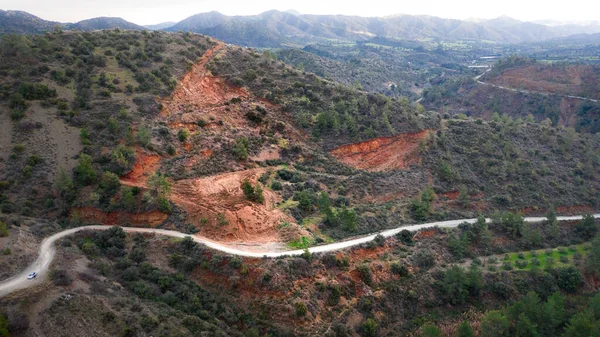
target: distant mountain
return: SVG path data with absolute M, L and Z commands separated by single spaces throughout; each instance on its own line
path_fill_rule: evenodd
M 6 11 L 0 10 L 0 34 L 9 33 L 42 33 L 46 31 L 51 30 L 57 25 L 65 25 L 58 22 L 47 21 L 26 12 L 20 11 Z
M 551 26 L 537 23 L 519 21 L 505 16 L 490 20 L 472 19 L 467 21 L 426 16 L 397 15 L 385 17 L 360 17 L 337 15 L 306 15 L 291 11 L 282 12 L 273 10 L 258 15 L 248 16 L 228 16 L 215 12 L 196 14 L 167 29 L 173 31 L 184 30 L 209 35 L 227 42 L 246 46 L 263 47 L 303 46 L 309 43 L 322 42 L 332 39 L 354 41 L 365 41 L 376 36 L 399 39 L 429 39 L 449 41 L 470 40 L 483 40 L 500 43 L 536 42 L 575 34 L 600 32 L 600 26 L 592 24 L 584 25 L 555 25 Z
M 175 25 L 176 23 L 177 22 L 173 22 L 169 21 L 170 22 L 165 22 L 157 24 L 151 25 L 144 25 L 145 28 L 151 30 L 163 30 L 171 27 Z
M 193 15 L 177 23 L 169 22 L 143 27 L 124 20 L 120 18 L 100 17 L 73 23 L 63 23 L 47 21 L 22 11 L 0 11 L 0 33 L 42 33 L 59 25 L 64 29 L 76 29 L 85 31 L 118 28 L 130 30 L 152 30 L 181 31 L 200 33 L 237 45 L 263 48 L 302 47 L 314 43 L 328 43 L 333 40 L 350 41 L 367 41 L 376 37 L 394 40 L 418 40 L 427 39 L 437 41 L 486 41 L 500 43 L 536 42 L 576 35 L 600 33 L 600 24 L 596 22 L 588 22 L 581 24 L 546 21 L 542 23 L 524 22 L 505 16 L 490 20 L 478 19 L 460 20 L 426 16 L 396 15 L 384 17 L 366 17 L 335 15 L 305 15 L 292 10 L 283 12 L 272 10 L 257 15 L 247 16 L 228 16 L 215 11 Z
M 290 10 L 286 10 L 285 12 L 298 16 L 299 16 L 302 14 L 296 10 L 292 9 L 288 9 Z
M 0 10 L 0 34 L 11 33 L 43 33 L 52 30 L 55 26 L 59 26 L 65 30 L 76 29 L 86 31 L 119 28 L 127 30 L 143 30 L 147 28 L 132 23 L 120 18 L 108 17 L 101 17 L 80 21 L 76 23 L 63 23 L 51 21 L 47 21 L 26 12 L 20 11 L 6 11 Z
M 99 30 L 108 29 L 119 28 L 127 30 L 145 30 L 146 28 L 132 23 L 125 20 L 121 18 L 111 17 L 97 17 L 99 18 L 94 18 L 77 22 L 77 23 L 70 25 L 69 29 L 76 29 L 84 31 Z

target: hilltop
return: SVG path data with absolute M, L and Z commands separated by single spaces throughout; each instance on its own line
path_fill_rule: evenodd
M 139 30 L 147 28 L 152 30 L 161 29 L 174 32 L 181 31 L 205 34 L 232 44 L 263 48 L 272 48 L 305 46 L 312 43 L 327 43 L 333 41 L 366 41 L 375 37 L 399 39 L 445 41 L 453 42 L 462 41 L 474 41 L 490 43 L 514 43 L 544 41 L 574 35 L 577 40 L 580 34 L 594 34 L 600 32 L 600 25 L 544 24 L 520 21 L 507 17 L 501 17 L 489 20 L 466 21 L 427 16 L 396 15 L 384 17 L 363 17 L 336 15 L 309 15 L 288 11 L 271 10 L 257 15 L 243 16 L 229 16 L 216 12 L 201 13 L 193 15 L 177 23 L 164 23 L 142 27 L 118 18 L 97 18 L 74 23 L 60 23 L 46 21 L 24 12 L 14 11 L 3 11 L 0 16 L 0 33 L 40 33 L 50 30 L 58 24 L 65 29 L 93 30 L 100 29 L 117 28 Z
M 51 31 L 56 27 L 66 30 L 77 29 L 77 30 L 86 31 L 117 28 L 132 30 L 144 30 L 145 28 L 126 21 L 120 18 L 102 17 L 94 18 L 80 21 L 76 23 L 62 23 L 45 20 L 23 11 L 6 11 L 0 10 L 0 34 L 13 33 L 22 34 L 20 33 L 33 34 L 37 34 Z

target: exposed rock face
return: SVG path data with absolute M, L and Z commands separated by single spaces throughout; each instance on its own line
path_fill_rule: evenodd
M 420 143 L 425 140 L 431 131 L 425 130 L 417 133 L 405 133 L 390 137 L 386 137 L 376 138 L 368 141 L 352 144 L 342 146 L 329 152 L 337 159 L 346 164 L 355 168 L 370 171 L 385 171 L 397 169 L 403 169 L 415 164 L 420 163 L 419 148 Z
M 248 201 L 241 189 L 241 185 L 244 180 L 248 180 L 254 185 L 266 169 L 262 168 L 227 173 L 204 178 L 181 180 L 174 183 L 171 200 L 185 209 L 189 216 L 189 220 L 199 229 L 199 234 L 220 241 L 230 241 L 272 242 L 287 241 L 309 234 L 295 224 L 295 220 L 276 207 L 276 203 L 282 199 L 274 192 L 265 188 L 263 192 L 265 200 L 263 204 Z M 281 231 L 280 228 L 283 223 L 288 223 L 291 230 Z
M 156 227 L 163 223 L 167 219 L 168 215 L 157 210 L 148 212 L 134 213 L 121 211 L 109 212 L 105 212 L 93 207 L 80 207 L 71 209 L 71 217 L 77 216 L 78 218 L 87 222 L 108 225 L 151 227 Z

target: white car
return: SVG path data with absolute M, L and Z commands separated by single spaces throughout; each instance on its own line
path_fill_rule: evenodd
M 38 274 L 35 272 L 33 272 L 31 273 L 27 276 L 28 281 L 29 280 L 36 278 Z

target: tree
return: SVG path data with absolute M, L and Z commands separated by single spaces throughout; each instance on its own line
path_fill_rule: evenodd
M 589 239 L 593 237 L 598 231 L 598 229 L 595 222 L 595 218 L 591 215 L 587 214 L 588 215 L 584 215 L 582 220 L 577 224 L 575 229 L 579 234 L 579 235 L 585 239 Z
M 321 213 L 326 214 L 331 211 L 331 204 L 329 196 L 327 192 L 323 191 L 319 194 L 319 197 L 317 201 L 317 205 Z
M 416 199 L 412 201 L 411 209 L 414 219 L 420 221 L 425 221 L 428 217 L 430 213 L 431 209 L 431 205 L 435 197 L 435 194 L 432 187 L 428 186 L 421 194 L 420 199 Z
M 354 209 L 350 209 L 346 207 L 343 207 L 341 211 L 338 213 L 339 221 L 344 229 L 344 230 L 349 231 L 354 231 L 357 229 L 358 225 L 357 223 L 358 219 L 356 212 Z
M 509 331 L 510 323 L 506 317 L 499 311 L 494 310 L 489 312 L 482 320 L 481 325 L 482 334 L 480 335 L 483 337 L 505 337 L 509 336 Z
M 593 240 L 585 262 L 585 271 L 588 273 L 597 277 L 600 277 L 600 237 L 598 237 Z
M 470 203 L 470 196 L 468 190 L 465 186 L 461 186 L 459 189 L 459 201 L 463 207 L 468 207 Z
M 589 312 L 582 312 L 574 315 L 569 321 L 565 329 L 563 336 L 566 337 L 586 337 L 595 336 L 594 329 L 593 318 Z
M 168 197 L 171 191 L 171 186 L 166 177 L 159 173 L 155 173 L 148 178 L 148 183 L 149 187 L 156 191 L 158 196 L 164 198 Z
M 136 200 L 131 187 L 130 187 L 125 186 L 121 188 L 121 203 L 125 209 L 131 211 L 135 210 L 136 206 Z
M 184 128 L 178 131 L 178 138 L 180 142 L 184 142 L 188 139 L 190 134 L 189 133 L 188 129 Z
M 74 200 L 76 196 L 75 194 L 75 190 L 73 182 L 69 174 L 62 168 L 59 169 L 58 175 L 56 179 L 55 186 L 58 190 L 61 197 L 68 202 L 70 202 Z
M 560 289 L 566 292 L 572 293 L 576 291 L 580 287 L 583 282 L 583 278 L 581 274 L 577 268 L 573 266 L 568 266 L 570 267 L 556 269 L 557 284 Z
M 536 327 L 526 315 L 523 313 L 518 316 L 515 326 L 515 335 L 521 337 L 538 337 L 540 336 L 537 331 Z
M 403 230 L 401 230 L 396 236 L 401 242 L 407 245 L 411 245 L 414 244 L 413 234 L 409 231 L 405 229 Z
M 263 188 L 257 183 L 256 187 L 253 187 L 251 183 L 246 179 L 242 182 L 241 188 L 244 194 L 248 200 L 259 203 L 264 203 Z
M 0 337 L 7 337 L 9 336 L 8 327 L 8 323 L 7 319 L 0 315 Z
M 549 336 L 554 335 L 557 328 L 563 324 L 565 314 L 564 301 L 564 297 L 558 292 L 551 295 L 543 305 L 539 313 L 539 321 L 544 323 L 538 326 L 538 330 L 542 336 Z
M 464 321 L 458 325 L 457 330 L 456 336 L 459 337 L 474 337 L 474 334 L 471 326 L 469 322 L 465 321 Z
M 524 220 L 522 214 L 518 213 L 506 212 L 501 213 L 494 213 L 492 216 L 492 222 L 496 225 L 500 226 L 504 231 L 516 238 L 522 235 L 522 231 Z
M 144 127 L 140 127 L 137 132 L 136 136 L 139 143 L 141 145 L 144 147 L 148 147 L 151 141 L 152 137 L 152 135 L 148 129 L 149 128 Z
M 119 177 L 115 174 L 111 172 L 104 172 L 100 180 L 99 186 L 102 190 L 103 194 L 104 194 L 109 197 L 115 194 L 117 190 L 118 190 L 120 186 L 120 182 Z
M 560 230 L 559 223 L 558 223 L 556 211 L 553 205 L 550 205 L 547 215 L 547 222 L 550 229 L 549 231 L 549 235 L 552 239 L 556 239 L 558 238 L 560 234 Z
M 0 222 L 0 237 L 7 237 L 9 234 L 8 227 L 6 223 L 1 221 Z
M 540 245 L 542 241 L 542 234 L 539 229 L 533 229 L 529 223 L 524 223 L 522 224 L 522 228 L 521 230 L 523 238 L 527 246 L 531 247 L 535 247 Z
M 296 302 L 295 305 L 295 310 L 296 316 L 300 317 L 305 316 L 308 310 L 306 304 L 303 302 Z
M 95 183 L 97 178 L 97 175 L 92 165 L 92 157 L 86 154 L 81 154 L 79 157 L 79 161 L 78 165 L 75 169 L 75 176 L 77 181 L 82 185 L 86 186 Z
M 378 325 L 376 321 L 372 318 L 369 318 L 363 323 L 362 328 L 362 335 L 365 337 L 376 337 L 377 335 L 377 331 Z
M 312 208 L 312 201 L 310 195 L 306 190 L 302 190 L 298 195 L 298 202 L 299 202 L 298 206 L 301 210 L 306 211 L 310 211 Z
M 439 284 L 439 288 L 441 292 L 442 297 L 445 302 L 454 305 L 459 305 L 465 303 L 469 294 L 468 287 L 468 278 L 463 269 L 458 266 L 454 265 L 444 273 L 444 277 Z
M 248 151 L 249 143 L 247 138 L 246 137 L 242 137 L 238 139 L 237 139 L 235 143 L 233 148 L 233 152 L 237 159 L 240 160 L 246 160 L 248 157 Z
M 443 335 L 440 329 L 435 326 L 435 325 L 428 323 L 429 324 L 425 324 L 422 328 L 421 336 L 424 337 L 443 337 Z

